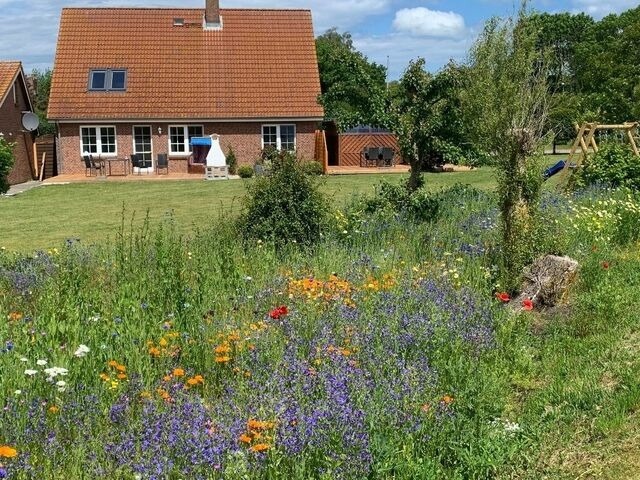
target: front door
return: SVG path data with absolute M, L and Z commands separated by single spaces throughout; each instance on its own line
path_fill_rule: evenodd
M 134 173 L 149 173 L 153 171 L 153 162 L 152 143 L 151 126 L 133 126 L 133 154 L 139 154 L 143 160 L 146 168 L 134 168 Z

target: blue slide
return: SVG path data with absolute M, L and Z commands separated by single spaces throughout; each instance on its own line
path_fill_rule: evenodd
M 561 171 L 565 168 L 566 162 L 562 160 L 545 170 L 543 176 L 545 180 L 547 180 Z

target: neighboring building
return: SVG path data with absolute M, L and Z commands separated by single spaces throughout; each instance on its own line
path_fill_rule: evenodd
M 25 112 L 32 112 L 32 107 L 25 81 L 25 76 L 20 62 L 6 62 L 0 61 L 0 133 L 10 142 L 15 144 L 14 150 L 15 164 L 9 175 L 8 180 L 10 185 L 26 182 L 34 178 L 33 168 L 33 145 L 35 138 L 35 134 L 24 130 L 22 123 L 22 117 Z
M 63 174 L 85 173 L 81 155 L 86 151 L 104 158 L 129 156 L 136 152 L 155 162 L 158 153 L 169 153 L 170 172 L 190 172 L 191 138 L 219 134 L 223 151 L 233 148 L 239 163 L 253 163 L 266 145 L 296 150 L 302 158 L 314 159 L 315 132 L 323 116 L 323 108 L 317 103 L 320 87 L 311 14 L 308 10 L 219 9 L 218 0 L 207 0 L 204 9 L 162 8 L 64 8 L 62 14 L 47 117 L 58 125 L 58 173 Z

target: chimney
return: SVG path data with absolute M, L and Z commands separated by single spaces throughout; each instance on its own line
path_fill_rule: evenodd
M 219 4 L 219 0 L 206 0 L 205 19 L 205 28 L 214 29 L 218 29 L 222 27 L 221 20 Z

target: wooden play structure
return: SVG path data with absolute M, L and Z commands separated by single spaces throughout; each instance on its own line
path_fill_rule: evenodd
M 635 135 L 638 129 L 639 122 L 629 122 L 622 124 L 609 124 L 585 123 L 580 126 L 576 125 L 577 136 L 571 148 L 568 158 L 562 167 L 563 178 L 571 170 L 578 169 L 587 159 L 589 154 L 599 152 L 596 132 L 617 131 L 621 133 L 623 139 L 628 141 L 635 155 L 640 157 L 640 152 L 637 144 Z

